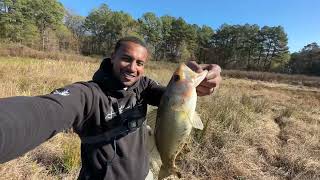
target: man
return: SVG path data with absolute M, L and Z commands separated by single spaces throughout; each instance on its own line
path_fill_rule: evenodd
M 136 37 L 126 37 L 118 41 L 111 57 L 103 60 L 100 67 L 93 77 L 93 81 L 75 83 L 56 90 L 47 95 L 32 97 L 15 97 L 0 99 L 0 163 L 10 160 L 32 149 L 64 129 L 72 127 L 81 139 L 81 151 L 82 167 L 78 179 L 119 179 L 124 180 L 128 179 L 141 180 L 145 179 L 148 173 L 148 154 L 146 148 L 146 127 L 144 123 L 147 110 L 147 104 L 157 106 L 165 89 L 154 81 L 143 75 L 144 67 L 148 60 L 148 53 L 145 43 Z M 207 77 L 197 88 L 198 96 L 211 94 L 221 81 L 220 72 L 220 67 L 216 65 L 199 65 L 194 62 L 188 62 L 189 67 L 196 71 L 209 70 Z

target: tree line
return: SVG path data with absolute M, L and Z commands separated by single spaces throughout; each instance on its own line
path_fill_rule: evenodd
M 216 63 L 225 68 L 246 70 L 267 71 L 320 75 L 320 53 L 319 46 L 315 43 L 308 44 L 298 52 L 290 54 L 288 50 L 288 38 L 283 27 L 279 26 L 266 26 L 260 27 L 255 24 L 233 25 L 224 24 L 215 30 L 209 26 L 193 24 L 189 24 L 181 17 L 177 18 L 169 15 L 159 17 L 151 12 L 144 13 L 140 18 L 135 19 L 128 13 L 121 11 L 112 11 L 106 4 L 102 4 L 99 8 L 93 9 L 86 17 L 73 14 L 65 10 L 62 4 L 55 0 L 0 0 L 0 38 L 2 42 L 13 42 L 20 43 L 33 48 L 45 51 L 51 51 L 56 50 L 69 52 L 73 51 L 86 55 L 98 55 L 109 56 L 113 49 L 115 41 L 124 36 L 137 36 L 144 39 L 147 43 L 153 59 L 159 61 L 181 62 L 190 59 L 196 59 L 204 63 Z

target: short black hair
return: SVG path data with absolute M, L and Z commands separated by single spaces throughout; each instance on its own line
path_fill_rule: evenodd
M 144 47 L 148 50 L 147 45 L 144 41 L 137 37 L 133 36 L 126 36 L 128 37 L 124 37 L 118 40 L 116 44 L 114 49 L 114 53 L 126 42 L 132 42 L 140 45 Z

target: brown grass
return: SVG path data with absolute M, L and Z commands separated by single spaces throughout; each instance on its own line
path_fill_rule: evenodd
M 0 56 L 17 57 L 31 58 L 38 59 L 46 59 L 57 60 L 78 61 L 91 61 L 95 62 L 99 61 L 99 59 L 86 56 L 79 55 L 71 52 L 67 52 L 51 51 L 47 52 L 41 51 L 36 50 L 20 44 L 10 43 L 0 43 Z
M 320 129 L 319 125 L 320 119 L 320 103 L 319 92 L 315 93 L 301 90 L 289 91 L 269 83 L 264 83 L 262 87 L 273 87 L 266 90 L 257 88 L 257 86 L 250 86 L 252 82 L 245 85 L 241 81 L 237 83 L 238 80 L 229 79 L 224 81 L 219 93 L 210 98 L 201 99 L 198 107 L 202 113 L 202 120 L 210 125 L 200 142 L 196 139 L 193 140 L 200 144 L 192 143 L 191 149 L 196 149 L 198 150 L 184 154 L 181 159 L 183 170 L 186 174 L 185 178 L 208 177 L 215 177 L 207 179 L 320 179 L 320 149 L 319 145 L 320 135 Z M 279 94 L 284 94 L 291 97 L 291 101 L 281 101 Z M 240 86 L 232 89 L 222 86 L 226 83 L 233 87 Z M 296 96 L 299 94 L 308 94 L 308 96 Z M 194 164 L 190 165 L 190 158 Z M 203 167 L 199 169 L 194 169 L 194 167 Z M 253 106 L 252 103 L 258 103 Z M 257 102 L 257 97 L 260 98 Z
M 86 61 L 82 61 L 78 62 L 74 61 L 64 61 L 46 60 L 46 61 L 27 58 L 5 57 L 0 57 L 0 77 L 3 81 L 0 81 L 0 96 L 3 97 L 19 95 L 36 95 L 48 93 L 58 87 L 74 82 L 78 81 L 91 80 L 91 75 L 98 68 L 99 64 L 97 63 Z
M 205 126 L 204 131 L 194 131 L 193 136 L 181 155 L 178 157 L 177 164 L 182 173 L 182 179 L 320 179 L 320 89 L 283 83 L 274 83 L 252 80 L 225 78 L 220 88 L 214 95 L 200 98 L 197 109 Z M 26 58 L 0 57 L 0 97 L 20 95 L 36 95 L 49 93 L 55 88 L 80 80 L 90 80 L 93 73 L 98 67 L 100 63 L 89 61 L 73 61 L 41 60 Z M 69 133 L 60 133 L 52 139 L 19 158 L 0 165 L 0 179 L 76 179 L 80 168 L 79 149 L 79 140 L 75 134 Z M 146 74 L 163 84 L 167 83 L 177 64 L 168 64 L 151 62 L 147 67 Z
M 295 85 L 305 86 L 312 87 L 320 87 L 320 77 L 315 76 L 299 75 L 291 75 L 278 73 L 262 72 L 250 71 L 230 70 L 226 70 L 221 74 L 226 77 L 236 78 L 241 79 L 247 79 L 265 81 L 272 82 L 285 83 Z

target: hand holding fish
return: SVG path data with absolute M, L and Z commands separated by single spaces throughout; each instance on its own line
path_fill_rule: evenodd
M 200 73 L 205 70 L 209 70 L 208 71 L 206 78 L 196 87 L 197 95 L 199 96 L 203 96 L 212 94 L 219 86 L 222 79 L 220 75 L 221 71 L 221 69 L 219 65 L 213 64 L 198 64 L 194 61 L 190 61 L 186 63 L 189 68 L 198 73 Z

